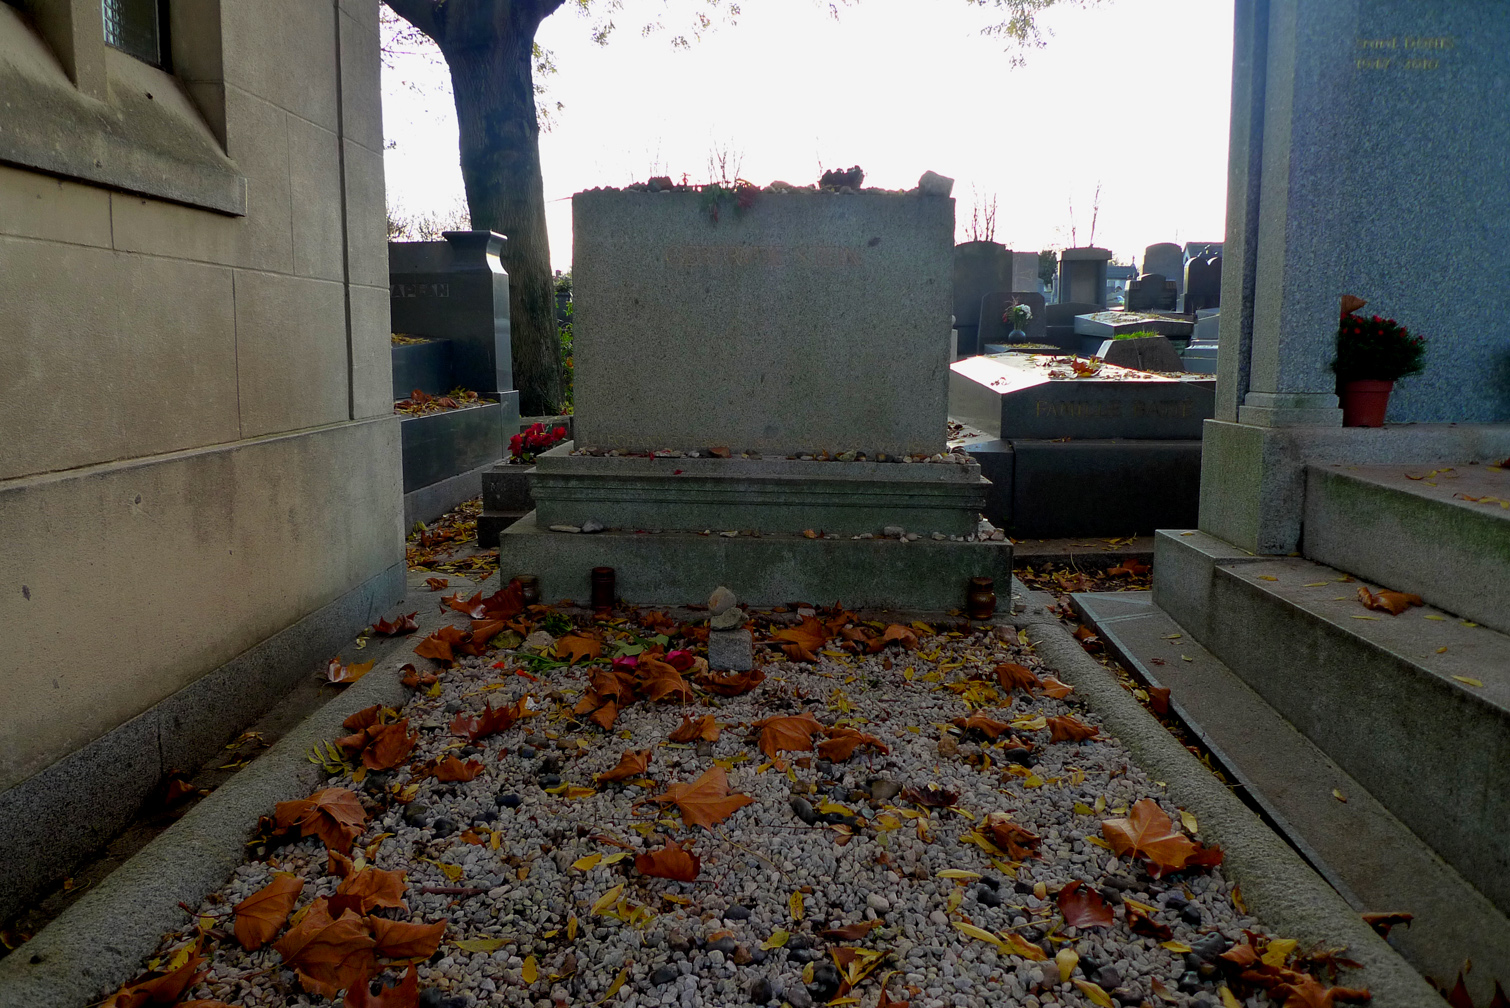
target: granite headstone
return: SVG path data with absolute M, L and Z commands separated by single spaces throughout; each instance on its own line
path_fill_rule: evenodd
M 1014 257 L 1012 251 L 999 243 L 988 241 L 974 241 L 955 245 L 953 264 L 954 328 L 958 334 L 957 355 L 968 356 L 979 352 L 980 341 L 978 333 L 982 297 L 992 291 L 1013 289 Z
M 1043 342 L 1046 337 L 1045 300 L 1040 293 L 1025 291 L 995 291 L 983 296 L 980 311 L 980 342 L 982 347 L 993 344 L 1006 344 L 1013 327 L 1011 322 L 1002 320 L 1006 307 L 1014 302 L 1026 305 L 1033 314 L 1023 327 L 1027 342 Z
M 1124 302 L 1124 309 L 1128 311 L 1175 311 L 1178 301 L 1178 292 L 1176 283 L 1159 273 L 1148 272 L 1128 282 Z
M 1064 248 L 1060 256 L 1058 280 L 1058 299 L 1061 303 L 1068 302 L 1092 303 L 1102 310 L 1107 306 L 1107 270 L 1112 254 L 1109 250 L 1095 247 Z
M 1172 279 L 1176 282 L 1178 295 L 1183 293 L 1184 255 L 1181 246 L 1174 243 L 1164 242 L 1146 246 L 1142 266 L 1143 272 L 1161 274 L 1167 279 Z

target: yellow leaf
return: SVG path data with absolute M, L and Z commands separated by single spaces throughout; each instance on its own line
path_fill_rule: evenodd
M 1259 575 L 1259 578 L 1264 580 L 1271 581 L 1278 581 L 1278 577 L 1267 575 Z
M 1055 960 L 1061 979 L 1061 983 L 1068 981 L 1079 960 L 1078 954 L 1072 948 L 1063 948 L 1056 955 Z
M 1100 796 L 1098 795 L 1093 804 L 1094 811 L 1099 814 L 1105 810 L 1106 806 L 1106 802 L 1104 796 Z
M 589 871 L 596 867 L 603 858 L 602 853 L 594 853 L 580 858 L 571 865 L 572 868 L 584 871 Z
M 776 948 L 784 947 L 791 936 L 791 932 L 783 929 L 775 929 L 769 939 L 761 943 L 761 949 L 768 950 Z
M 604 893 L 592 906 L 590 912 L 596 916 L 605 915 L 608 910 L 613 907 L 622 895 L 625 885 L 621 883 Z
M 1441 621 L 1445 621 L 1447 617 L 1435 614 L 1424 614 L 1423 618 L 1428 620 Z
M 456 881 L 460 879 L 464 873 L 463 866 L 456 864 L 433 862 L 442 870 L 449 880 Z
M 1094 813 L 1091 807 L 1082 803 L 1078 802 L 1073 805 L 1073 810 L 1076 814 L 1083 815 L 1090 815 Z
M 1247 908 L 1244 901 L 1241 890 L 1239 885 L 1234 885 L 1230 897 L 1235 907 L 1240 913 L 1247 914 Z
M 568 799 L 574 800 L 589 797 L 597 793 L 595 789 L 578 785 L 569 785 L 566 790 L 564 796 Z
M 1046 961 L 1049 956 L 1037 945 L 1029 942 L 1014 932 L 1006 932 L 1001 935 L 1003 950 L 1008 954 L 1016 955 L 1034 961 Z
M 804 899 L 803 894 L 799 891 L 794 891 L 789 898 L 789 907 L 793 920 L 800 921 L 804 919 Z
M 1017 718 L 1008 723 L 1013 727 L 1022 730 L 1041 730 L 1047 727 L 1047 720 L 1045 716 L 1040 716 L 1029 718 Z
M 621 851 L 604 858 L 602 864 L 605 866 L 610 866 L 633 856 L 633 852 L 625 851 Z
M 521 969 L 521 977 L 526 984 L 534 984 L 538 979 L 538 968 L 535 956 L 531 955 L 525 959 Z
M 962 933 L 969 937 L 990 943 L 1002 951 L 1007 951 L 1005 943 L 995 935 L 978 927 L 959 921 L 953 921 L 953 926 Z
M 1169 941 L 1160 943 L 1161 947 L 1178 954 L 1183 954 L 1193 951 L 1192 947 L 1184 943 L 1176 941 Z
M 950 893 L 946 903 L 946 912 L 949 913 L 956 911 L 963 901 L 963 893 L 961 889 L 956 889 Z
M 822 813 L 837 813 L 853 817 L 855 813 L 850 808 L 832 801 L 828 799 L 824 799 L 818 806 L 818 811 Z
M 976 880 L 982 877 L 980 873 L 966 870 L 956 869 L 945 869 L 936 873 L 937 877 L 957 880 L 970 881 Z
M 617 993 L 623 986 L 627 980 L 630 972 L 628 967 L 624 967 L 619 973 L 605 995 L 598 1003 L 600 1005 L 605 1003 Z
M 661 898 L 669 902 L 681 905 L 690 905 L 693 901 L 689 898 L 684 896 L 669 894 L 664 894 Z
M 1124 897 L 1123 904 L 1147 915 L 1151 916 L 1156 912 L 1156 908 L 1150 905 L 1128 898 Z
M 1196 817 L 1191 813 L 1182 809 L 1179 814 L 1181 822 L 1187 832 L 1194 834 L 1198 832 L 1198 825 Z
M 568 940 L 575 940 L 579 927 L 579 922 L 577 916 L 573 915 L 569 917 L 566 931 Z
M 1303 586 L 1305 587 L 1321 587 L 1329 585 L 1331 582 L 1323 582 L 1308 583 Z
M 1103 1008 L 1114 1008 L 1114 1003 L 1105 990 L 1096 983 L 1075 978 L 1072 982 L 1092 1003 Z M 1273 577 L 1268 580 L 1278 580 Z
M 1111 849 L 1110 844 L 1100 837 L 1092 836 L 1089 835 L 1085 837 L 1086 841 L 1105 849 Z
M 1298 942 L 1293 939 L 1274 938 L 1270 940 L 1260 958 L 1267 965 L 1275 967 L 1282 967 L 1290 954 L 1296 949 Z
M 915 668 L 908 666 L 903 672 L 903 676 L 905 680 L 910 681 L 914 678 L 915 672 Z
M 1483 682 L 1475 678 L 1454 675 L 1452 678 L 1471 686 L 1478 687 L 1483 687 Z M 1441 650 L 1446 650 L 1445 648 Z
M 1339 789 L 1333 789 L 1332 796 L 1339 801 L 1345 803 L 1348 801 L 1347 796 Z
M 1224 985 L 1219 988 L 1223 1008 L 1242 1008 L 1241 1002 L 1233 995 L 1227 986 Z
M 464 951 L 476 953 L 490 953 L 505 945 L 505 939 L 501 938 L 476 938 L 455 940 L 451 943 L 456 947 Z

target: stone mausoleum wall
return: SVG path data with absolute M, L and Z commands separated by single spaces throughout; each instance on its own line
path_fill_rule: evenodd
M 194 768 L 404 590 L 398 427 L 392 408 L 376 0 L 208 0 L 170 4 L 170 73 L 104 44 L 100 0 L 31 0 L 0 14 L 0 412 L 0 624 L 6 631 L 0 686 L 0 919 L 125 822 L 169 768 Z

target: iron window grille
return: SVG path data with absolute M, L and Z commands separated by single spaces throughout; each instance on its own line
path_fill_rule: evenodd
M 159 0 L 102 0 L 105 41 L 110 45 L 156 67 L 167 69 L 167 43 L 166 4 Z

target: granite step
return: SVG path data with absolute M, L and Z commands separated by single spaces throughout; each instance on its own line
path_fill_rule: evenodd
M 1405 592 L 1418 594 L 1430 603 L 1510 634 L 1510 517 L 1510 469 L 1490 465 L 1437 463 L 1416 465 L 1312 465 L 1307 468 L 1302 552 L 1309 558 Z
M 1452 868 L 1357 779 L 1349 774 L 1155 603 L 1150 592 L 1074 594 L 1072 605 L 1118 660 L 1147 685 L 1171 689 L 1171 710 L 1211 753 L 1218 766 L 1245 799 L 1359 912 L 1404 911 L 1415 915 L 1410 928 L 1396 927 L 1389 939 L 1408 961 L 1437 985 L 1449 984 L 1466 957 L 1475 963 L 1469 982 L 1481 1004 L 1489 999 L 1492 978 L 1510 979 L 1510 923 L 1496 906 Z

